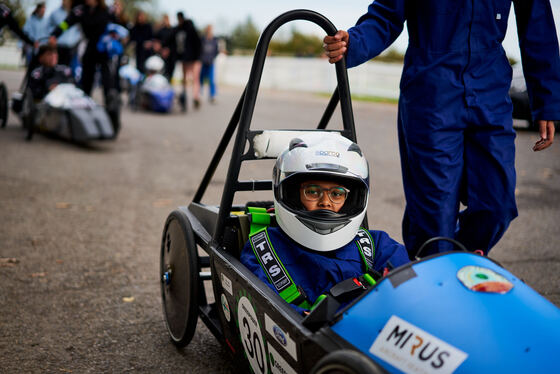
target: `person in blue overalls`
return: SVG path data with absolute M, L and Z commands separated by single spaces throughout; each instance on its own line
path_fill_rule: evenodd
M 273 172 L 275 214 L 278 227 L 266 227 L 252 233 L 242 251 L 240 259 L 245 266 L 301 313 L 307 312 L 320 297 L 330 291 L 332 287 L 348 280 L 350 284 L 375 283 L 370 276 L 409 262 L 405 248 L 382 231 L 362 229 L 361 225 L 365 217 L 369 195 L 369 173 L 367 161 L 356 144 L 336 133 L 317 136 L 309 135 L 305 138 L 292 140 L 289 148 L 278 157 Z M 343 306 L 352 300 L 341 300 Z
M 512 127 L 512 104 L 508 95 L 512 71 L 501 43 L 506 32 L 512 0 L 375 0 L 353 28 L 324 38 L 324 47 L 332 64 L 345 55 L 348 67 L 356 66 L 376 56 L 389 46 L 401 32 L 406 20 L 409 39 L 400 86 L 398 114 L 398 129 L 404 190 L 407 204 L 403 220 L 403 238 L 411 258 L 427 239 L 436 236 L 456 238 L 471 250 L 481 250 L 486 254 L 499 240 L 518 213 L 515 200 L 515 133 Z M 533 118 L 540 127 L 540 138 L 532 149 L 537 152 L 550 146 L 554 138 L 554 120 L 560 120 L 560 62 L 558 42 L 549 0 L 513 0 L 524 72 L 530 97 Z M 451 250 L 449 243 L 440 241 L 423 254 Z M 460 202 L 467 208 L 460 212 Z

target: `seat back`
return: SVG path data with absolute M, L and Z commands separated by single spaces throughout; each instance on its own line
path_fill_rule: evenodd
M 274 203 L 270 201 L 264 201 L 262 202 L 248 202 L 244 210 L 241 209 L 232 211 L 230 215 L 224 236 L 225 245 L 229 252 L 233 254 L 235 257 L 239 258 L 244 246 L 248 242 L 252 227 L 254 223 L 253 213 L 249 212 L 248 207 L 270 208 Z M 270 211 L 270 223 L 266 226 L 275 226 L 277 225 L 274 213 Z

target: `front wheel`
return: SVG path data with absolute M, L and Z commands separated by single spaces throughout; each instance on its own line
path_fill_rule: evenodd
M 3 128 L 6 126 L 7 122 L 9 109 L 8 102 L 8 94 L 7 89 L 4 83 L 0 82 L 0 127 Z
M 31 91 L 28 87 L 24 94 L 22 106 L 22 110 L 21 114 L 22 120 L 22 125 L 25 130 L 27 130 L 26 140 L 30 141 L 32 139 L 35 129 L 35 118 L 36 111 L 34 99 Z
M 160 272 L 161 290 L 163 309 L 166 326 L 172 341 L 177 347 L 183 347 L 189 344 L 194 334 L 198 318 L 198 307 L 197 303 L 199 286 L 198 257 L 194 234 L 189 219 L 183 212 L 176 210 L 170 214 L 166 222 L 162 239 L 160 263 Z
M 383 368 L 361 353 L 349 350 L 333 351 L 324 357 L 312 368 L 311 373 L 315 374 L 381 374 L 386 372 Z

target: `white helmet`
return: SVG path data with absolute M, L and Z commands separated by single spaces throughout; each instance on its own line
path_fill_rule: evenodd
M 161 71 L 164 67 L 165 64 L 162 58 L 156 55 L 153 55 L 148 58 L 145 62 L 145 66 L 146 70 L 156 73 Z
M 281 229 L 302 246 L 318 251 L 331 251 L 346 245 L 355 237 L 366 214 L 369 194 L 369 179 L 368 164 L 358 145 L 337 133 L 323 133 L 319 135 L 311 133 L 300 138 L 292 139 L 288 148 L 278 157 L 273 170 L 274 200 L 276 219 Z M 315 179 L 339 182 L 350 191 L 344 204 L 339 212 L 323 209 L 311 211 L 306 210 L 300 200 L 300 188 L 302 181 Z

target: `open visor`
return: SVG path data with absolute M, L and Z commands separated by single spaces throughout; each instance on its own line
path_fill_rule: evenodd
M 311 172 L 313 173 L 296 173 L 286 178 L 276 187 L 274 192 L 277 201 L 281 204 L 289 211 L 294 214 L 308 227 L 307 221 L 312 221 L 317 222 L 317 227 L 321 227 L 320 222 L 339 225 L 363 212 L 366 208 L 368 193 L 368 187 L 365 182 L 361 178 L 344 175 L 338 176 L 331 173 Z M 328 210 L 309 211 L 305 210 L 300 198 L 300 189 L 302 182 L 313 180 L 326 181 L 338 183 L 349 190 L 346 200 L 340 211 L 336 213 Z M 304 218 L 305 222 L 301 219 Z

